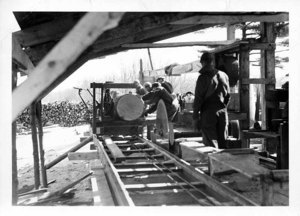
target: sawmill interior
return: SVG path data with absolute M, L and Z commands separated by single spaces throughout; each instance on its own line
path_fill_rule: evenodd
M 46 205 L 131 206 L 289 206 L 289 128 L 288 105 L 289 97 L 288 82 L 278 88 L 276 84 L 275 67 L 279 60 L 275 56 L 277 44 L 276 40 L 280 30 L 289 26 L 289 12 L 111 12 L 14 12 L 14 17 L 22 30 L 12 33 L 12 108 L 12 204 L 23 206 Z M 95 82 L 90 83 L 89 92 L 92 98 L 92 108 L 89 112 L 90 116 L 86 121 L 89 125 L 89 129 L 71 149 L 46 164 L 43 146 L 42 104 L 45 97 L 84 64 L 92 59 L 100 58 L 134 49 L 148 49 L 150 59 L 150 49 L 184 46 L 200 46 L 214 56 L 216 69 L 226 72 L 229 78 L 231 98 L 228 105 L 229 133 L 224 149 L 204 145 L 202 131 L 193 129 L 193 102 L 182 104 L 170 120 L 164 101 L 159 100 L 156 112 L 145 115 L 145 102 L 135 93 L 136 85 L 132 79 L 125 83 L 105 82 L 101 83 Z M 28 107 L 30 111 L 32 144 L 33 148 L 33 187 L 26 190 L 20 190 L 17 163 L 17 117 Z M 153 83 L 160 77 L 178 77 L 187 73 L 197 73 L 201 68 L 200 58 L 187 63 L 167 65 L 163 68 L 152 68 L 146 71 L 140 61 L 139 81 L 142 85 L 147 82 Z M 54 167 L 63 160 L 76 161 L 84 161 L 86 170 L 79 176 L 70 177 L 68 184 L 55 182 L 61 187 L 55 191 L 50 190 L 52 184 L 47 177 Z M 198 41 L 167 43 L 154 43 L 174 37 L 210 28 L 224 25 L 227 30 L 227 41 Z M 250 74 L 250 56 L 253 52 L 258 53 L 260 76 L 255 78 Z M 81 201 L 76 203 L 71 200 L 80 193 L 75 187 L 82 182 L 87 182 L 91 188 L 80 195 Z M 247 27 L 256 22 L 255 29 L 257 35 L 247 34 Z M 113 100 L 110 94 L 115 89 L 120 89 L 122 93 Z M 18 74 L 28 77 L 21 85 L 17 85 Z M 235 31 L 239 28 L 242 32 L 242 39 L 235 39 Z M 251 97 L 253 89 L 250 85 L 255 85 L 256 96 L 255 100 Z M 88 150 L 84 152 L 77 150 L 88 146 Z M 99 68 L 99 77 L 103 71 Z

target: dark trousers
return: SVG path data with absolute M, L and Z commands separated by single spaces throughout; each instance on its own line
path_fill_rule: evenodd
M 203 138 L 203 143 L 207 146 L 213 146 L 211 147 L 221 148 L 221 149 L 226 147 L 226 140 L 228 136 L 228 116 L 226 108 L 218 110 L 211 109 L 208 109 L 201 112 L 200 121 Z

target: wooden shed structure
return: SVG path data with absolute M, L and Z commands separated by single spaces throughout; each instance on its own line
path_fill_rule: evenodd
M 16 119 L 19 113 L 29 106 L 33 106 L 66 79 L 88 60 L 105 56 L 133 48 L 135 44 L 148 44 L 180 35 L 219 25 L 231 25 L 248 22 L 261 22 L 261 37 L 257 40 L 245 43 L 241 41 L 224 45 L 214 51 L 217 53 L 235 53 L 239 55 L 240 69 L 239 83 L 240 95 L 240 114 L 236 118 L 241 121 L 241 130 L 249 130 L 249 121 L 247 121 L 249 114 L 249 84 L 265 84 L 265 90 L 275 90 L 275 58 L 274 31 L 275 23 L 289 21 L 289 14 L 285 12 L 128 12 L 122 13 L 106 12 L 13 12 L 21 30 L 12 34 L 12 53 L 13 99 L 12 122 Z M 263 79 L 249 79 L 249 52 L 253 49 L 262 50 L 262 69 Z M 16 163 L 13 163 L 13 203 L 16 203 L 17 173 Z M 16 86 L 17 71 L 30 76 L 21 86 Z M 275 108 L 279 105 L 274 103 L 265 105 L 263 117 L 268 118 L 267 106 Z M 13 161 L 16 161 L 17 150 L 14 138 L 13 141 Z M 276 98 L 274 91 L 270 97 Z M 269 135 L 259 133 L 259 137 Z

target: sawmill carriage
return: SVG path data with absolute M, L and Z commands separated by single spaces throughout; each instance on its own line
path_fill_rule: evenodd
M 131 89 L 135 89 L 135 85 L 130 83 L 108 83 L 91 83 L 91 87 L 93 91 L 93 115 L 92 128 L 94 134 L 101 135 L 142 135 L 145 122 L 144 111 L 145 107 L 141 97 L 132 93 L 131 91 L 126 94 L 121 95 L 120 92 L 117 96 L 113 97 L 111 93 L 116 92 L 112 90 L 118 90 Z M 97 99 L 97 90 L 100 90 L 100 98 Z M 100 103 L 95 101 L 100 100 Z

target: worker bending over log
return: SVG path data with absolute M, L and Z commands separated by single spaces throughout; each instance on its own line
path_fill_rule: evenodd
M 205 52 L 201 57 L 200 63 L 202 64 L 202 68 L 199 72 L 200 74 L 197 80 L 195 91 L 195 96 L 193 110 L 193 125 L 196 130 L 202 130 L 203 140 L 205 145 L 214 147 L 219 148 L 225 148 L 226 144 L 226 140 L 228 135 L 228 122 L 227 105 L 229 101 L 230 97 L 229 92 L 229 79 L 226 73 L 217 70 L 214 66 L 214 57 L 212 53 Z
M 163 100 L 166 107 L 167 114 L 170 121 L 175 121 L 177 116 L 177 115 L 179 108 L 178 103 L 179 102 L 173 101 L 178 99 L 173 99 L 173 98 L 169 92 L 164 88 L 163 88 L 159 82 L 154 82 L 152 85 L 152 90 L 141 98 L 145 101 L 151 101 L 147 103 L 149 103 L 152 104 L 149 109 L 148 108 L 145 112 L 145 116 L 147 116 L 148 113 L 152 113 L 156 111 L 159 100 L 161 99 Z
M 164 77 L 158 77 L 156 81 L 161 84 L 162 87 L 165 88 L 171 95 L 173 92 L 173 88 L 172 84 L 166 81 L 165 81 Z

